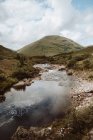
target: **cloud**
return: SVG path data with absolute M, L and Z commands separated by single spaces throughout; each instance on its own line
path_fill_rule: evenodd
M 17 50 L 18 49 L 25 45 L 37 40 L 46 35 L 50 35 L 55 34 L 65 36 L 75 40 L 76 41 L 84 45 L 86 45 L 93 44 L 93 39 L 92 41 L 93 35 L 92 31 L 93 23 L 93 10 L 91 9 L 86 10 L 86 9 L 81 11 L 77 9 L 76 10 L 73 4 L 72 5 L 72 0 L 23 0 L 4 0 L 0 1 L 0 43 L 4 45 L 9 48 Z

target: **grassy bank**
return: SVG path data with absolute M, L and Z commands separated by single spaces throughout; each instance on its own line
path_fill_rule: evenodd
M 0 93 L 1 95 L 7 90 L 14 84 L 18 82 L 18 81 L 23 79 L 26 78 L 34 78 L 39 73 L 39 69 L 37 69 L 33 68 L 33 66 L 37 61 L 37 59 L 29 58 L 25 57 L 22 55 L 17 54 L 13 57 L 13 56 L 8 58 L 8 57 L 6 58 L 2 58 L 2 60 L 0 60 Z

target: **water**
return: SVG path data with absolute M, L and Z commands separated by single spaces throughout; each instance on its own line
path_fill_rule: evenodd
M 71 76 L 67 76 L 66 72 L 64 71 L 58 71 L 58 69 L 51 66 L 47 64 L 42 64 L 44 65 L 39 64 L 34 67 L 39 67 L 46 71 L 47 72 L 43 72 L 41 76 L 41 80 L 34 80 L 34 84 L 33 82 L 31 86 L 28 86 L 20 90 L 16 90 L 12 88 L 11 89 L 10 91 L 5 94 L 6 98 L 5 102 L 1 103 L 0 106 L 0 137 L 2 137 L 2 140 L 8 140 L 9 138 L 14 132 L 19 125 L 23 125 L 27 127 L 30 126 L 40 126 L 45 125 L 51 122 L 57 118 L 63 115 L 70 102 L 70 98 L 69 91 L 72 85 Z

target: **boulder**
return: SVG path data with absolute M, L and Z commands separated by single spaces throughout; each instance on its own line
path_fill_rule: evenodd
M 13 85 L 13 88 L 17 88 L 26 86 L 30 86 L 32 83 L 31 79 L 24 79 L 23 81 L 19 81 L 17 84 Z
M 23 81 L 21 81 L 16 84 L 12 86 L 15 88 L 25 86 L 25 82 Z
M 67 75 L 73 75 L 73 73 L 70 69 L 68 72 L 67 70 Z
M 59 69 L 59 71 L 67 70 L 66 69 L 66 67 L 65 66 L 61 66 Z

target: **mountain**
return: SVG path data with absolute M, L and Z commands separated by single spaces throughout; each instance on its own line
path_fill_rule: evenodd
M 22 49 L 18 50 L 18 52 L 27 56 L 52 56 L 62 53 L 66 53 L 68 52 L 80 50 L 82 47 L 82 46 L 71 40 L 67 38 L 55 35 L 51 36 L 47 36 L 35 42 L 23 47 Z

